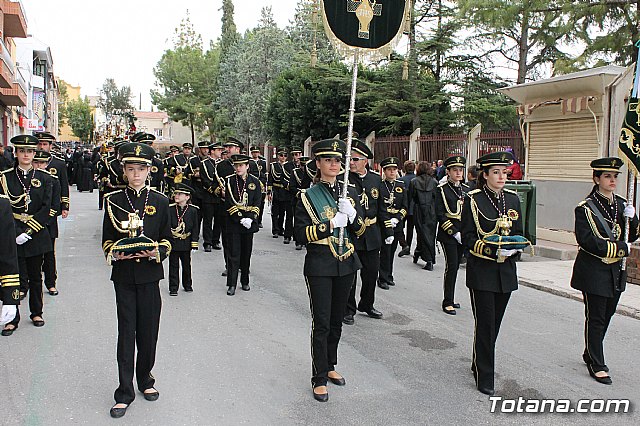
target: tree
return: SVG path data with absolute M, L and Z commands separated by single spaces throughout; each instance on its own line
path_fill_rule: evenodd
M 127 112 L 135 109 L 131 101 L 132 97 L 131 88 L 128 86 L 118 87 L 114 79 L 108 77 L 103 84 L 98 102 L 98 106 L 103 110 L 108 120 L 115 116 L 123 115 Z
M 469 41 L 481 53 L 474 55 L 476 59 L 505 61 L 517 70 L 516 83 L 521 84 L 529 78 L 536 77 L 544 65 L 553 65 L 556 61 L 568 61 L 570 56 L 561 50 L 562 44 L 571 44 L 575 39 L 575 29 L 574 22 L 564 10 L 572 6 L 570 0 L 459 0 L 460 15 L 467 18 L 467 27 L 476 29 Z
M 94 128 L 94 123 L 88 98 L 86 97 L 83 99 L 76 99 L 68 101 L 65 108 L 68 123 L 71 128 L 74 135 L 78 137 L 82 141 L 90 141 Z
M 297 3 L 293 20 L 286 30 L 289 38 L 295 47 L 299 56 L 295 61 L 301 64 L 308 64 L 313 60 L 312 65 L 319 63 L 326 64 L 340 60 L 339 56 L 333 48 L 326 35 L 324 28 L 324 24 L 319 6 L 318 0 L 302 0 Z
M 507 85 L 495 81 L 490 77 L 479 71 L 479 73 L 467 75 L 461 84 L 461 89 L 458 95 L 462 100 L 462 104 L 456 112 L 464 130 L 468 131 L 480 122 L 485 131 L 499 131 L 518 127 L 518 117 L 514 102 L 510 99 L 496 90 Z
M 223 0 L 223 2 L 221 10 L 223 11 L 221 34 L 219 45 L 220 43 L 220 53 L 223 59 L 239 40 L 240 36 L 237 31 L 237 28 L 234 21 L 234 6 L 232 0 Z

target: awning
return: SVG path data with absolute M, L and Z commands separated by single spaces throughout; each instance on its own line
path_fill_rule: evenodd
M 568 112 L 574 113 L 578 113 L 584 110 L 589 110 L 589 102 L 593 102 L 598 98 L 595 96 L 581 96 L 579 97 L 574 97 L 563 99 L 562 98 L 554 100 L 537 103 L 522 105 L 517 105 L 517 111 L 520 116 L 528 116 L 536 109 L 543 106 L 556 105 L 560 105 L 563 116 Z

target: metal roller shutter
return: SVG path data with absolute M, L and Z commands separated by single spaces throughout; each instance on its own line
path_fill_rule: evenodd
M 580 118 L 576 119 L 547 121 L 530 123 L 529 155 L 527 167 L 528 174 L 530 179 L 554 180 L 563 181 L 582 181 L 591 182 L 592 170 L 589 165 L 593 159 L 598 158 L 600 150 L 598 143 L 595 123 L 592 118 Z

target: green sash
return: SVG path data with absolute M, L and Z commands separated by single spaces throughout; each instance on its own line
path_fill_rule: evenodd
M 302 198 L 303 203 L 314 225 L 331 220 L 336 215 L 338 208 L 336 201 L 323 184 L 317 184 L 304 191 Z M 334 228 L 332 235 L 325 239 L 313 243 L 328 245 L 334 257 L 342 261 L 349 257 L 355 250 L 349 235 L 348 229 L 344 229 L 343 247 L 339 247 L 339 240 L 340 228 Z

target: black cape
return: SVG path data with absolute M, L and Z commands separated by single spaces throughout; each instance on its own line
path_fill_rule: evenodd
M 423 261 L 435 263 L 436 255 L 436 249 L 435 245 L 437 224 L 436 203 L 436 198 L 438 186 L 438 182 L 431 176 L 423 174 L 411 181 L 410 186 L 410 197 L 414 205 L 413 210 L 414 222 L 418 240 L 418 246 L 416 249 Z

